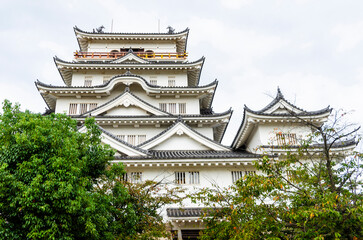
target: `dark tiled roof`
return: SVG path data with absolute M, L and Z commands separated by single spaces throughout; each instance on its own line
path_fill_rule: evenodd
M 176 35 L 187 32 L 187 33 L 189 32 L 189 28 L 187 28 L 184 30 L 179 32 L 173 33 L 130 33 L 112 32 L 100 32 L 102 33 L 94 32 L 90 32 L 82 30 L 76 26 L 75 25 L 74 29 L 80 32 L 90 34 L 96 34 L 103 35 L 101 34 L 114 35 L 157 35 L 155 36 L 162 35 L 166 35 L 170 36 L 172 35 Z
M 172 61 L 155 61 L 147 63 L 138 63 L 140 62 L 134 63 L 122 63 L 106 61 L 78 61 L 80 62 L 75 61 L 71 61 L 71 62 L 63 60 L 55 56 L 54 59 L 56 61 L 63 62 L 61 63 L 76 64 L 80 64 L 84 65 L 89 64 L 98 64 L 117 65 L 138 65 L 136 64 L 150 65 L 155 64 L 153 65 L 166 64 L 173 65 L 171 64 L 180 65 L 188 65 L 200 62 L 202 61 L 202 64 L 204 64 L 205 57 L 204 56 L 197 60 L 191 62 L 187 61 L 186 62 Z
M 122 140 L 116 136 L 111 133 L 107 131 L 103 128 L 99 126 L 98 126 L 101 131 L 105 134 L 109 136 L 117 141 L 121 143 L 138 151 L 142 152 L 146 154 L 148 154 L 148 151 L 140 148 L 131 144 L 130 144 L 127 142 Z
M 191 158 L 195 159 L 196 158 L 256 158 L 263 157 L 260 155 L 251 153 L 244 151 L 225 151 L 203 150 L 176 150 L 172 151 L 168 150 L 149 150 L 149 153 L 155 158 L 162 159 L 177 158 L 175 159 Z
M 108 86 L 111 82 L 113 80 L 120 77 L 136 77 L 144 81 L 147 86 L 154 88 L 167 89 L 165 88 L 178 89 L 198 88 L 203 88 L 213 86 L 213 85 L 218 83 L 218 81 L 216 80 L 206 85 L 193 87 L 187 86 L 162 86 L 150 84 L 146 79 L 141 76 L 125 72 L 127 73 L 124 74 L 116 75 L 112 77 L 109 81 L 103 84 L 91 86 L 58 86 L 44 83 L 38 80 L 34 83 L 41 86 L 55 88 L 79 88 L 90 89 L 103 87 Z
M 139 118 L 169 118 L 172 120 L 176 120 L 178 117 L 178 115 L 169 114 L 169 115 L 122 115 L 117 115 L 103 116 L 105 115 L 94 116 L 96 119 L 101 118 L 132 118 L 136 120 Z M 203 118 L 223 116 L 233 112 L 231 109 L 227 110 L 227 111 L 220 113 L 206 114 L 187 114 L 181 116 L 184 118 Z M 82 115 L 73 115 L 70 117 L 77 118 L 85 118 L 88 116 Z
M 200 136 L 208 141 L 214 142 L 214 143 L 219 145 L 220 146 L 227 148 L 229 148 L 230 147 L 226 146 L 223 145 L 219 142 L 213 140 L 205 136 L 192 128 L 186 124 L 185 124 L 184 120 L 183 120 L 181 115 L 179 115 L 177 120 L 170 126 L 166 129 L 148 140 L 144 142 L 137 146 L 140 147 L 141 147 L 146 144 L 150 142 L 163 135 L 175 126 L 176 124 L 181 123 L 186 127 L 192 131 L 193 132 Z
M 335 148 L 349 147 L 350 146 L 356 145 L 359 143 L 354 139 L 350 139 L 346 140 L 341 140 L 340 142 L 336 142 L 330 147 L 334 149 Z M 290 149 L 288 148 L 295 149 L 299 148 L 302 146 L 296 145 L 287 146 L 271 145 L 263 145 L 262 148 L 266 148 L 283 149 Z M 325 146 L 321 143 L 317 144 L 311 144 L 310 147 L 313 148 L 321 148 Z M 330 145 L 329 142 L 328 145 Z
M 286 100 L 281 92 L 280 88 L 278 88 L 276 97 L 274 98 L 272 102 L 262 109 L 258 111 L 256 111 L 252 110 L 245 105 L 244 104 L 245 111 L 260 115 L 279 116 L 302 116 L 319 115 L 323 113 L 329 112 L 333 111 L 332 110 L 329 106 L 323 109 L 315 111 L 307 111 L 303 109 L 296 106 L 290 102 Z M 291 114 L 286 113 L 276 114 L 268 113 L 264 113 L 280 101 L 281 100 L 283 100 L 293 107 L 293 108 L 298 110 L 302 112 L 298 114 L 291 113 Z
M 171 115 L 171 114 L 160 109 L 148 103 L 135 95 L 131 92 L 130 92 L 128 87 L 126 87 L 124 92 L 114 98 L 103 104 L 93 109 L 82 114 L 81 116 L 88 116 L 86 115 L 108 104 L 114 101 L 123 95 L 127 92 L 140 101 L 149 106 L 153 108 L 154 109 L 167 114 L 167 115 Z
M 167 216 L 170 217 L 181 217 L 179 218 L 186 217 L 200 217 L 204 214 L 209 215 L 210 210 L 207 208 L 167 208 Z

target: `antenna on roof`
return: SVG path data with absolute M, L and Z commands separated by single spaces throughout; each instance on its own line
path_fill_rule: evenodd
M 158 19 L 158 33 L 160 33 L 160 19 Z
M 112 18 L 111 25 L 111 34 L 113 31 L 113 20 Z

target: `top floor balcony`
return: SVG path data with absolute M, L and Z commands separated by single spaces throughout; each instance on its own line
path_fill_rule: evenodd
M 74 54 L 75 59 L 82 60 L 110 60 L 119 58 L 124 56 L 128 54 L 128 52 L 121 52 L 116 51 L 106 52 L 79 52 L 75 51 Z M 168 52 L 158 53 L 151 51 L 147 51 L 143 52 L 139 51 L 140 52 L 132 52 L 136 55 L 140 57 L 145 59 L 156 60 L 184 60 L 186 59 L 188 55 L 186 52 L 182 53 Z

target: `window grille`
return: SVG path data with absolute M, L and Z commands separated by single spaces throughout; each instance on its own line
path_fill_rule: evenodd
M 111 76 L 109 75 L 104 75 L 103 78 L 103 84 L 107 83 L 111 78 Z
M 155 85 L 157 85 L 157 76 L 150 76 L 150 84 Z
M 85 103 L 81 103 L 80 106 L 80 114 L 82 114 L 86 112 L 87 112 L 87 105 L 89 105 Z
M 146 141 L 146 135 L 138 135 L 138 144 L 140 144 Z
M 166 112 L 167 110 L 167 104 L 165 103 L 159 103 L 159 107 L 161 110 Z
M 142 181 L 142 172 L 131 172 L 130 177 L 130 179 L 129 179 L 131 183 L 141 183 Z
M 255 171 L 231 171 L 232 177 L 232 182 L 234 183 L 236 182 L 244 176 L 248 175 L 252 175 L 255 174 Z
M 296 134 L 294 133 L 276 133 L 276 136 L 277 144 L 281 146 L 286 145 L 296 145 L 297 143 Z
M 127 137 L 127 141 L 129 144 L 136 145 L 136 135 L 128 135 Z
M 85 76 L 84 82 L 84 86 L 92 86 L 92 82 L 93 76 Z
M 199 176 L 199 172 L 197 171 L 193 172 L 189 172 L 189 184 L 199 184 L 200 182 Z
M 175 86 L 175 76 L 168 76 L 168 86 L 173 87 Z
M 89 108 L 89 110 L 92 110 L 96 108 L 97 107 L 97 103 L 90 103 Z
M 186 184 L 186 173 L 184 172 L 175 172 L 175 183 L 178 184 Z
M 198 171 L 194 171 L 190 172 L 175 172 L 175 183 L 178 184 L 199 184 L 200 182 L 200 175 Z
M 75 103 L 71 103 L 69 107 L 69 115 L 73 115 L 77 114 L 77 105 L 79 105 Z
M 179 103 L 179 114 L 186 114 L 186 103 Z
M 116 135 L 120 140 L 125 141 L 125 135 Z
M 176 103 L 170 103 L 168 104 L 169 110 L 168 112 L 172 114 L 175 114 L 176 112 Z

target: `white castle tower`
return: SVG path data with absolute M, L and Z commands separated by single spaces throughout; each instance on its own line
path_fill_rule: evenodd
M 83 123 L 87 117 L 94 117 L 102 132 L 102 142 L 109 145 L 117 151 L 114 162 L 123 162 L 130 182 L 135 182 L 150 179 L 157 180 L 164 179 L 192 191 L 201 187 L 210 187 L 216 183 L 222 187 L 228 186 L 243 176 L 255 172 L 252 162 L 259 159 L 261 151 L 256 148 L 262 144 L 268 151 L 288 140 L 292 144 L 296 144 L 298 138 L 312 131 L 290 115 L 289 110 L 306 120 L 324 123 L 331 112 L 330 107 L 314 112 L 305 111 L 286 101 L 279 90 L 275 99 L 265 108 L 260 111 L 253 111 L 246 107 L 243 121 L 231 146 L 223 146 L 221 142 L 232 113 L 231 109 L 221 113 L 214 113 L 211 106 L 217 86 L 217 80 L 203 86 L 199 85 L 204 58 L 194 61 L 188 61 L 186 49 L 189 29 L 176 33 L 171 28 L 168 33 L 106 33 L 102 31 L 86 32 L 76 27 L 74 29 L 80 50 L 74 53 L 75 61 L 68 62 L 55 57 L 54 60 L 65 86 L 53 86 L 37 81 L 36 86 L 51 111 L 58 113 L 65 113 Z M 178 230 L 178 239 L 186 238 L 194 240 L 203 225 L 200 219 L 201 207 L 190 205 L 183 209 L 176 207 L 166 209 L 166 219 L 172 221 L 172 230 Z M 276 135 L 276 129 L 283 132 Z

